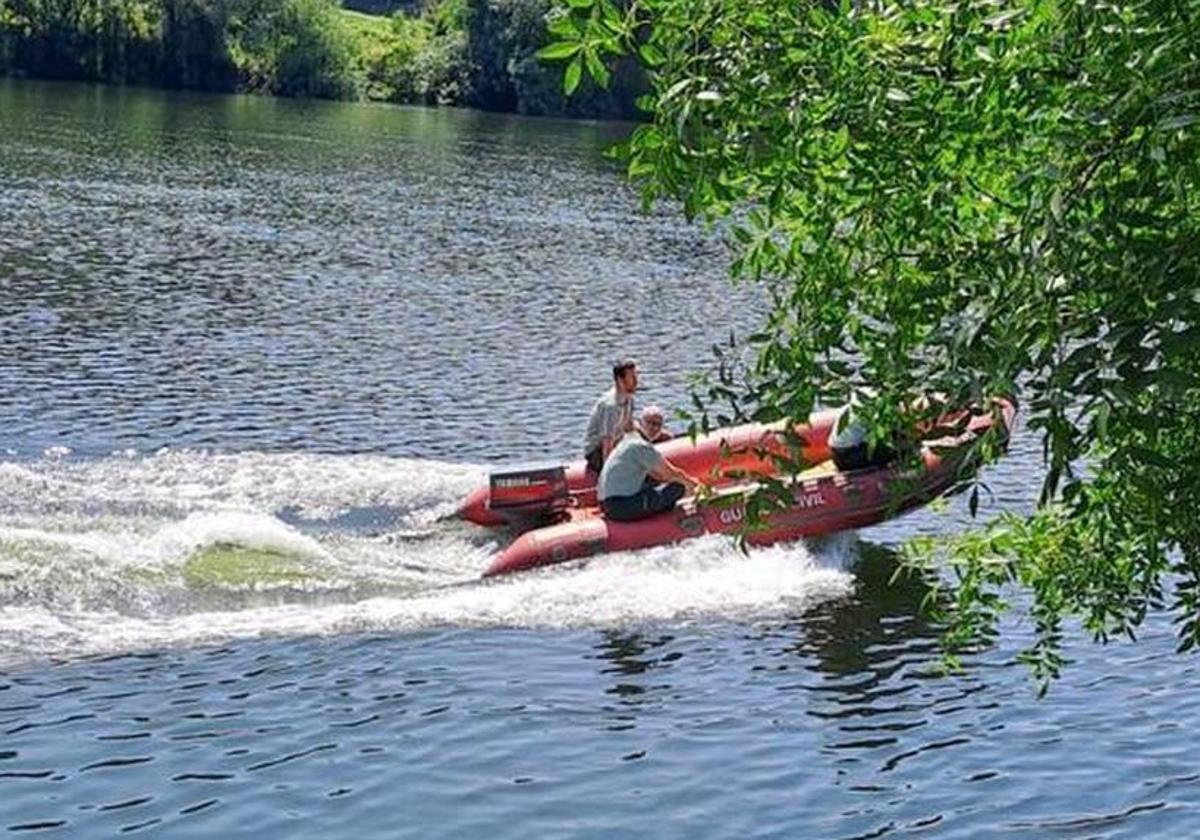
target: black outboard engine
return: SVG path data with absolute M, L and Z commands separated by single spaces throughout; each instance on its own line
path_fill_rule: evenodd
M 568 507 L 570 501 L 565 469 L 562 465 L 549 466 L 536 466 L 492 472 L 489 483 L 489 509 L 514 525 L 532 520 L 554 519 Z

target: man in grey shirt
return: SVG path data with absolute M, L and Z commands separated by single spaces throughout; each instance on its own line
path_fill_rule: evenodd
M 638 374 L 636 362 L 629 358 L 622 358 L 615 362 L 612 369 L 614 385 L 599 398 L 592 409 L 585 435 L 584 450 L 588 468 L 592 472 L 598 474 L 603 464 L 624 434 L 633 430 L 634 401 L 633 395 L 638 386 Z
M 642 413 L 639 424 L 634 433 L 626 435 L 613 451 L 603 466 L 597 486 L 601 506 L 608 518 L 621 521 L 633 521 L 670 509 L 688 492 L 694 492 L 699 484 L 693 477 L 667 460 L 651 443 L 662 430 L 663 420 L 661 410 L 654 406 L 648 406 Z

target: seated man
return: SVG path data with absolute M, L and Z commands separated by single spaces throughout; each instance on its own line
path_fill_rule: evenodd
M 835 464 L 840 471 L 855 470 L 886 465 L 895 459 L 895 453 L 891 447 L 883 443 L 870 444 L 867 427 L 860 421 L 854 418 L 852 408 L 847 406 L 832 432 L 829 444 Z
M 665 425 L 661 425 L 657 433 L 650 441 L 651 443 L 656 444 L 665 442 L 669 440 L 673 439 L 674 435 L 667 429 Z
M 643 410 L 635 432 L 625 436 L 604 463 L 597 486 L 601 506 L 608 518 L 620 521 L 633 521 L 670 509 L 688 492 L 698 488 L 698 481 L 663 457 L 651 443 L 662 431 L 663 419 L 661 410 L 652 405 Z

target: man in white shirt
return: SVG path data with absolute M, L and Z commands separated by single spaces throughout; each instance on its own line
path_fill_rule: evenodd
M 699 484 L 693 477 L 667 460 L 651 443 L 662 432 L 663 418 L 661 410 L 654 406 L 648 406 L 642 413 L 639 424 L 634 433 L 626 435 L 613 451 L 603 467 L 597 485 L 598 494 L 602 508 L 608 518 L 621 521 L 637 520 L 670 509 L 688 492 L 694 492 Z

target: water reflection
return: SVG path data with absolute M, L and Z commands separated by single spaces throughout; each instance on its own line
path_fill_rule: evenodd
M 599 673 L 602 678 L 617 679 L 604 693 L 615 699 L 616 706 L 607 703 L 602 706 L 608 732 L 634 730 L 646 705 L 659 702 L 658 695 L 671 690 L 669 683 L 647 684 L 654 673 L 683 656 L 677 651 L 663 650 L 661 657 L 657 655 L 660 649 L 666 648 L 675 640 L 673 635 L 649 636 L 641 633 L 606 630 L 601 632 L 602 640 L 596 648 L 595 658 L 604 664 Z
M 603 640 L 598 649 L 597 659 L 612 664 L 601 669 L 602 674 L 617 674 L 623 676 L 641 675 L 663 663 L 669 662 L 679 658 L 680 654 L 673 652 L 668 652 L 660 659 L 648 655 L 674 641 L 675 637 L 670 635 L 651 637 L 641 633 L 628 633 L 612 630 L 605 630 L 601 632 Z
M 815 656 L 818 670 L 835 677 L 869 674 L 874 681 L 886 680 L 899 666 L 930 662 L 938 657 L 938 628 L 927 621 L 920 606 L 931 591 L 931 582 L 917 575 L 903 574 L 895 576 L 901 562 L 897 552 L 885 546 L 859 541 L 855 546 L 854 572 L 856 596 L 848 601 L 821 605 L 805 617 L 800 628 L 803 638 L 791 650 L 799 654 Z
M 744 644 L 754 651 L 746 666 L 724 646 L 700 643 L 687 633 L 656 633 L 646 630 L 603 630 L 593 652 L 606 693 L 616 704 L 604 706 L 608 728 L 617 732 L 636 728 L 643 717 L 664 709 L 685 707 L 693 701 L 682 697 L 679 686 L 712 679 L 723 681 L 720 689 L 732 704 L 748 686 L 768 684 L 785 695 L 798 693 L 803 699 L 798 707 L 783 695 L 778 701 L 780 712 L 789 717 L 801 709 L 804 716 L 838 722 L 830 749 L 872 748 L 898 742 L 892 734 L 926 725 L 929 714 L 952 707 L 980 688 L 960 680 L 929 680 L 940 665 L 939 629 L 924 618 L 920 606 L 930 591 L 930 583 L 918 576 L 903 576 L 892 582 L 900 559 L 891 548 L 860 541 L 852 549 L 856 591 L 852 598 L 825 602 L 782 623 L 770 622 L 744 637 Z

